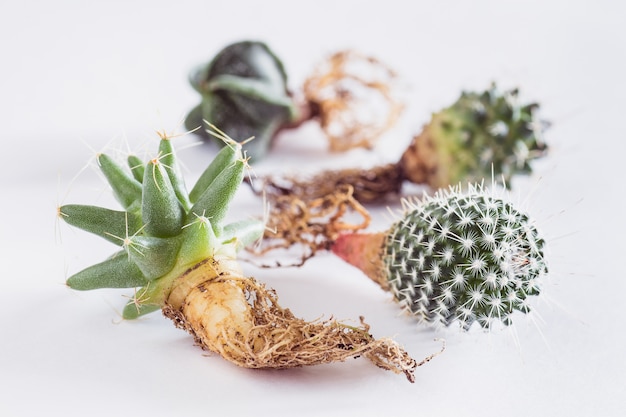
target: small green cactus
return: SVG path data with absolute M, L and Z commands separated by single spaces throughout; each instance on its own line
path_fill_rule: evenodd
M 433 114 L 431 120 L 414 139 L 401 158 L 400 167 L 406 178 L 417 184 L 426 184 L 435 189 L 443 188 L 463 182 L 480 182 L 494 175 L 508 184 L 514 175 L 531 173 L 530 161 L 544 155 L 548 146 L 543 142 L 542 133 L 548 123 L 539 120 L 537 112 L 539 107 L 538 103 L 520 104 L 517 89 L 500 92 L 493 83 L 490 88 L 483 92 L 463 92 L 455 103 Z
M 545 242 L 540 236 L 529 216 L 502 199 L 490 195 L 479 186 L 471 186 L 464 194 L 458 189 L 441 192 L 418 203 L 406 203 L 406 211 L 402 219 L 384 233 L 344 235 L 336 241 L 333 251 L 348 262 L 360 268 L 385 289 L 391 291 L 397 301 L 408 311 L 423 321 L 448 325 L 457 322 L 467 331 L 475 321 L 488 330 L 495 321 L 509 326 L 513 311 L 530 312 L 529 297 L 539 295 L 543 278 L 547 273 L 544 250 Z
M 198 180 L 191 192 L 187 192 L 170 139 L 163 134 L 159 146 L 158 156 L 143 164 L 135 155 L 128 158 L 129 172 L 104 153 L 99 155 L 96 161 L 124 210 L 120 211 L 94 206 L 71 204 L 60 207 L 59 214 L 65 222 L 97 235 L 119 246 L 120 250 L 104 261 L 72 275 L 66 282 L 69 287 L 80 290 L 103 288 L 138 288 L 136 294 L 123 311 L 123 318 L 130 319 L 160 309 L 164 304 L 176 278 L 185 270 L 206 258 L 214 258 L 219 251 L 225 256 L 234 256 L 235 251 L 259 238 L 262 234 L 264 226 L 260 221 L 251 219 L 223 225 L 228 205 L 243 179 L 246 163 L 242 155 L 240 144 L 222 135 L 225 145 Z
M 193 71 L 190 77 L 191 86 L 201 95 L 201 103 L 189 112 L 185 122 L 186 129 L 194 130 L 206 140 L 212 137 L 203 130 L 207 127 L 204 120 L 210 121 L 221 128 L 224 132 L 232 137 L 248 138 L 254 136 L 255 140 L 246 144 L 247 154 L 256 160 L 262 158 L 270 147 L 273 139 L 279 130 L 293 122 L 298 117 L 298 109 L 288 90 L 287 83 L 287 76 L 282 63 L 266 44 L 256 41 L 242 41 L 226 46 L 208 63 Z

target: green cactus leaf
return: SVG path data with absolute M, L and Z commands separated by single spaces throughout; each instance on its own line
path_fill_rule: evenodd
M 121 251 L 106 260 L 102 262 L 91 266 L 73 275 L 67 279 L 66 284 L 71 288 L 77 290 L 89 290 L 103 288 L 127 288 L 140 287 L 146 285 L 148 281 L 143 275 L 138 267 L 130 261 L 126 251 Z
M 107 154 L 101 154 L 97 157 L 100 168 L 113 190 L 114 195 L 124 209 L 129 210 L 139 207 L 142 196 L 142 189 L 141 184 L 133 177 L 129 175 L 116 163 Z
M 213 256 L 218 244 L 210 219 L 203 217 L 197 217 L 194 221 L 184 227 L 182 235 L 182 243 L 178 258 L 179 263 L 183 265 L 193 264 L 203 259 Z
M 159 156 L 160 162 L 164 167 L 168 175 L 175 193 L 178 199 L 185 210 L 189 209 L 191 205 L 186 187 L 185 185 L 184 178 L 177 162 L 175 151 L 172 145 L 171 139 L 164 136 L 161 139 L 159 147 Z
M 138 156 L 134 155 L 129 155 L 127 158 L 127 162 L 133 176 L 135 180 L 139 182 L 139 183 L 143 183 L 143 179 L 145 168 L 142 160 Z
M 161 282 L 157 281 L 155 282 L 150 282 L 143 287 L 137 290 L 132 298 L 127 303 L 123 311 L 122 315 L 124 319 L 129 320 L 135 319 L 143 315 L 159 310 L 165 301 L 166 296 L 166 292 Z
M 213 160 L 197 180 L 189 195 L 191 202 L 195 203 L 202 193 L 206 190 L 219 174 L 238 159 L 241 159 L 241 146 L 237 143 L 233 141 L 222 148 L 218 153 Z
M 127 251 L 132 261 L 139 267 L 146 279 L 151 280 L 161 277 L 170 271 L 174 266 L 176 262 L 181 243 L 180 238 L 160 238 L 148 236 L 135 236 L 131 238 L 126 246 Z
M 151 300 L 149 288 L 144 287 L 136 292 L 134 297 L 129 301 L 128 301 L 123 310 L 122 315 L 123 319 L 128 320 L 133 320 L 150 313 L 160 310 L 162 304 L 160 300 L 159 301 Z
M 221 237 L 225 243 L 233 240 L 231 239 L 236 239 L 236 249 L 240 250 L 256 242 L 262 238 L 265 228 L 265 224 L 257 219 L 249 219 L 235 222 L 226 225 L 223 230 Z
M 179 234 L 183 225 L 185 215 L 184 210 L 179 201 L 169 177 L 161 163 L 157 160 L 153 160 L 148 163 L 144 177 L 143 185 L 142 216 L 145 226 L 145 231 L 150 235 L 158 237 L 171 237 Z
M 243 160 L 238 160 L 226 167 L 214 180 L 191 208 L 190 212 L 199 217 L 204 217 L 209 218 L 216 236 L 220 237 L 223 228 L 221 223 L 227 213 L 228 207 L 235 194 L 243 180 L 245 168 L 245 164 Z
M 122 317 L 126 320 L 133 320 L 150 313 L 160 310 L 162 306 L 155 304 L 148 304 L 136 305 L 131 301 L 129 301 L 123 310 Z
M 73 226 L 77 227 L 101 237 L 119 246 L 122 246 L 126 237 L 136 234 L 141 227 L 141 219 L 137 214 L 120 211 L 116 211 L 101 207 L 86 205 L 69 204 L 59 207 L 59 216 L 67 223 Z

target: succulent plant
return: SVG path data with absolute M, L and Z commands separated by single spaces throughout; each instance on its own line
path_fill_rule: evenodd
M 276 294 L 253 278 L 244 276 L 237 260 L 237 251 L 261 237 L 265 225 L 259 220 L 247 219 L 226 223 L 228 208 L 244 176 L 247 162 L 242 153 L 241 145 L 220 132 L 215 133 L 226 143 L 188 193 L 181 174 L 170 138 L 162 134 L 157 156 L 144 164 L 138 157 L 128 157 L 129 172 L 104 153 L 97 156 L 98 164 L 124 210 L 114 210 L 97 206 L 70 204 L 59 207 L 58 214 L 67 223 L 97 235 L 118 246 L 119 250 L 105 260 L 76 273 L 67 279 L 67 286 L 77 290 L 90 290 L 100 288 L 135 288 L 135 294 L 123 309 L 123 317 L 129 320 L 160 309 L 178 327 L 188 331 L 203 348 L 217 353 L 237 365 L 252 368 L 284 368 L 341 361 L 349 357 L 364 356 L 381 368 L 405 374 L 410 381 L 418 364 L 392 339 L 373 339 L 365 323 L 361 326 L 348 326 L 333 320 L 309 322 L 295 317 L 290 311 L 279 306 Z
M 298 116 L 298 109 L 288 90 L 286 73 L 282 62 L 266 44 L 258 41 L 242 41 L 226 46 L 209 62 L 193 71 L 190 76 L 190 83 L 201 96 L 201 103 L 188 114 L 185 123 L 186 128 L 190 130 L 198 129 L 197 133 L 206 139 L 213 138 L 204 130 L 207 126 L 203 119 L 219 127 L 231 137 L 247 138 L 255 136 L 255 140 L 246 144 L 246 152 L 253 158 L 260 158 L 264 156 L 277 132 L 282 128 L 292 123 Z M 221 141 L 216 142 L 221 145 Z
M 159 309 L 165 304 L 175 282 L 186 270 L 207 258 L 234 258 L 236 251 L 260 237 L 264 226 L 260 221 L 251 219 L 223 225 L 228 206 L 244 176 L 245 164 L 239 144 L 231 140 L 225 140 L 226 145 L 204 172 L 190 192 L 187 192 L 170 139 L 164 135 L 160 141 L 158 155 L 145 164 L 135 156 L 128 157 L 129 173 L 109 155 L 99 153 L 97 161 L 123 211 L 94 206 L 71 204 L 60 207 L 59 214 L 65 222 L 97 235 L 119 246 L 120 250 L 104 261 L 72 275 L 66 282 L 69 287 L 80 290 L 103 288 L 139 288 L 134 298 L 128 302 L 123 312 L 124 319 L 132 319 Z
M 332 193 L 340 186 L 352 185 L 356 199 L 362 203 L 380 202 L 392 195 L 401 193 L 403 183 L 408 182 L 427 186 L 434 190 L 469 182 L 479 182 L 494 177 L 503 180 L 507 187 L 514 175 L 531 173 L 531 161 L 544 155 L 548 148 L 541 135 L 548 124 L 538 118 L 538 103 L 521 105 L 518 101 L 518 89 L 500 93 L 494 84 L 484 92 L 463 92 L 455 103 L 433 114 L 431 119 L 413 139 L 398 161 L 366 169 L 359 168 L 324 171 L 310 178 L 280 178 L 276 180 L 270 177 L 263 179 L 263 188 L 269 196 L 293 194 L 303 199 L 319 198 Z
M 447 325 L 457 322 L 467 331 L 475 322 L 487 330 L 497 321 L 509 326 L 513 312 L 527 313 L 531 310 L 529 298 L 540 294 L 542 281 L 547 272 L 544 249 L 545 243 L 529 216 L 501 198 L 490 195 L 480 186 L 472 186 L 464 193 L 458 188 L 442 191 L 419 202 L 406 202 L 404 216 L 385 232 L 366 234 L 346 234 L 337 239 L 332 250 L 343 259 L 361 269 L 384 289 L 391 291 L 397 301 L 410 313 L 423 321 Z

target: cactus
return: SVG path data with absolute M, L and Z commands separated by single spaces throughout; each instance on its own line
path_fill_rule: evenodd
M 462 182 L 479 182 L 494 175 L 503 179 L 507 185 L 515 174 L 529 174 L 531 170 L 530 161 L 541 156 L 548 150 L 541 136 L 546 123 L 537 118 L 538 103 L 534 103 L 523 105 L 519 104 L 517 88 L 501 93 L 493 83 L 490 88 L 483 92 L 463 92 L 458 100 L 450 106 L 433 114 L 431 120 L 413 140 L 402 156 L 399 165 L 407 180 L 420 184 L 426 184 L 434 189 L 444 188 Z
M 511 314 L 516 311 L 527 313 L 531 310 L 528 297 L 540 295 L 542 279 L 547 273 L 544 249 L 545 244 L 529 216 L 501 198 L 490 195 L 480 186 L 472 186 L 464 193 L 458 187 L 442 191 L 419 202 L 406 202 L 404 216 L 386 232 L 367 234 L 346 234 L 337 239 L 332 250 L 343 259 L 361 269 L 384 289 L 391 291 L 395 299 L 410 313 L 423 321 L 447 326 L 457 321 L 466 331 L 476 322 L 483 328 L 488 329 L 495 323 L 511 324 Z
M 392 339 L 373 339 L 366 326 L 347 326 L 334 320 L 306 322 L 278 305 L 275 293 L 252 278 L 244 276 L 237 261 L 237 251 L 261 237 L 264 223 L 251 219 L 225 223 L 228 207 L 243 179 L 247 162 L 242 153 L 241 145 L 220 132 L 214 134 L 224 140 L 225 145 L 188 193 L 186 188 L 170 138 L 162 134 L 158 156 L 144 164 L 136 157 L 128 157 L 130 172 L 104 153 L 98 156 L 99 166 L 124 210 L 115 210 L 94 206 L 73 204 L 61 206 L 58 210 L 60 217 L 68 223 L 99 236 L 118 246 L 118 251 L 104 261 L 76 273 L 67 279 L 67 286 L 77 290 L 90 290 L 100 288 L 135 288 L 135 294 L 123 309 L 123 317 L 130 320 L 160 309 L 178 327 L 188 331 L 203 348 L 217 353 L 235 364 L 250 368 L 283 368 L 341 361 L 349 357 L 364 356 L 381 368 L 403 373 L 411 380 L 418 364 Z
M 541 136 L 548 123 L 538 118 L 538 103 L 522 105 L 518 102 L 518 89 L 500 93 L 494 84 L 484 92 L 463 92 L 455 103 L 433 114 L 431 119 L 413 139 L 398 161 L 366 169 L 359 168 L 324 171 L 310 178 L 282 178 L 275 180 L 270 177 L 263 180 L 263 188 L 269 196 L 292 194 L 305 200 L 319 198 L 332 193 L 339 187 L 347 184 L 353 186 L 355 198 L 362 203 L 381 202 L 391 195 L 401 193 L 403 183 L 408 182 L 427 186 L 435 191 L 459 183 L 480 182 L 491 177 L 502 178 L 507 187 L 514 175 L 531 173 L 531 161 L 544 155 L 548 149 Z

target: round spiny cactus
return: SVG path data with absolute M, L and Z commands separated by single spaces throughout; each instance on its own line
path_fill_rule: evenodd
M 530 312 L 529 297 L 540 294 L 542 277 L 547 273 L 544 250 L 545 244 L 529 216 L 502 199 L 488 194 L 481 187 L 471 186 L 465 194 L 456 189 L 438 193 L 417 203 L 406 202 L 404 217 L 384 233 L 345 235 L 338 239 L 333 250 L 341 257 L 361 269 L 384 288 L 392 292 L 396 300 L 412 314 L 425 321 L 447 325 L 457 321 L 466 331 L 476 322 L 488 330 L 495 321 L 507 325 L 511 324 L 511 314 L 516 311 L 526 313 Z
M 502 177 L 507 185 L 515 174 L 529 174 L 531 170 L 530 161 L 543 155 L 548 149 L 541 135 L 547 123 L 539 119 L 537 112 L 539 107 L 538 103 L 520 104 L 517 89 L 501 92 L 493 85 L 484 92 L 463 92 L 455 103 L 433 114 L 429 123 L 425 125 L 421 133 L 415 136 L 411 144 L 404 153 L 399 164 L 406 178 L 417 184 L 426 184 L 435 189 L 444 188 L 460 182 L 480 182 L 493 176 Z
M 252 278 L 243 276 L 236 258 L 236 251 L 261 237 L 265 226 L 258 220 L 242 220 L 224 224 L 228 207 L 243 179 L 247 161 L 242 154 L 241 145 L 219 132 L 225 145 L 188 193 L 179 169 L 170 139 L 163 134 L 159 147 L 159 154 L 144 165 L 136 156 L 127 159 L 132 175 L 106 155 L 98 155 L 98 163 L 124 210 L 115 210 L 94 206 L 72 204 L 59 207 L 58 214 L 66 222 L 106 239 L 119 247 L 118 251 L 102 262 L 78 272 L 67 279 L 68 287 L 79 290 L 89 290 L 99 288 L 136 288 L 135 295 L 122 311 L 124 319 L 132 319 L 159 309 L 179 327 L 189 332 L 199 345 L 240 366 L 251 368 L 285 368 L 341 361 L 349 357 L 365 356 L 381 368 L 404 374 L 412 381 L 415 368 L 420 365 L 391 339 L 374 339 L 369 333 L 367 325 L 357 327 L 344 325 L 334 320 L 310 322 L 295 317 L 290 311 L 279 306 L 276 294 Z

